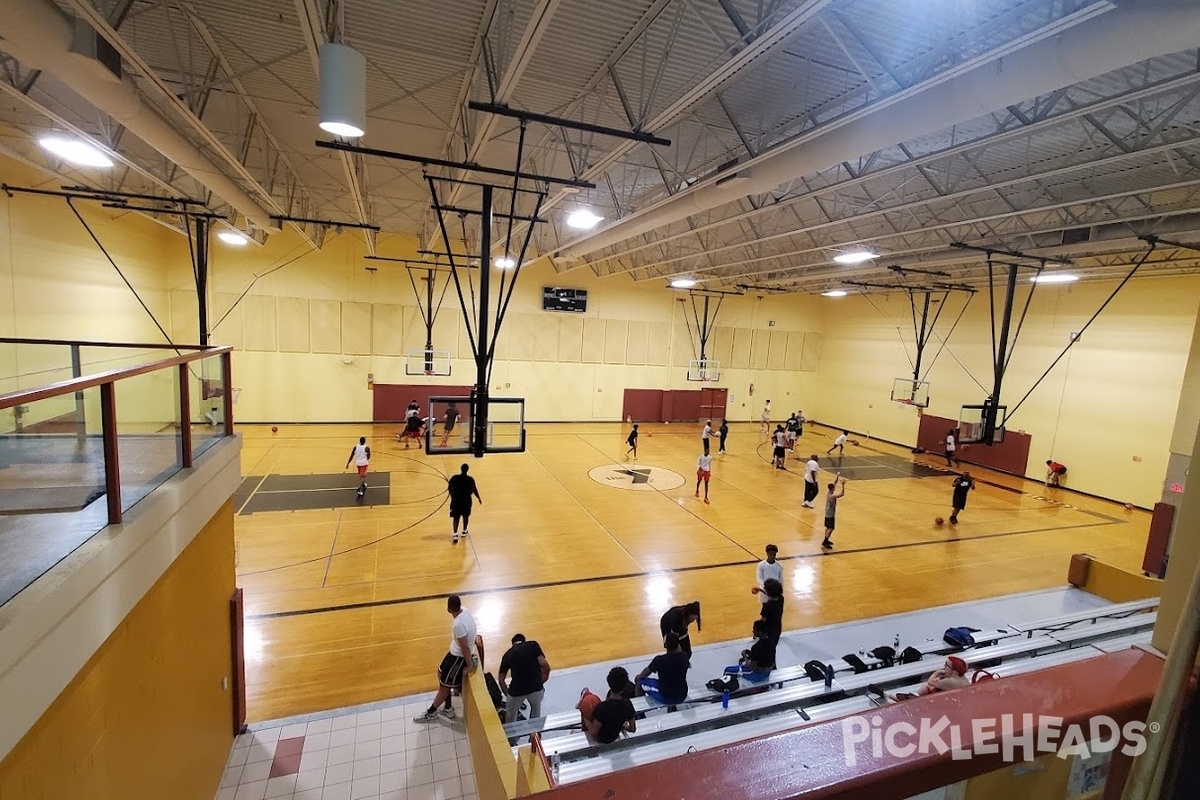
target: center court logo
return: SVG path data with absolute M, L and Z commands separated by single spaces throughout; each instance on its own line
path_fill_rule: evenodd
M 663 468 L 643 465 L 616 465 L 610 464 L 592 468 L 588 474 L 591 479 L 603 485 L 639 491 L 668 491 L 681 487 L 685 482 L 684 477 L 677 473 Z
M 918 755 L 951 753 L 953 760 L 968 760 L 977 755 L 1000 755 L 1008 763 L 1031 761 L 1042 755 L 1054 754 L 1064 759 L 1077 755 L 1083 758 L 1118 750 L 1126 756 L 1137 756 L 1146 749 L 1146 732 L 1158 733 L 1159 724 L 1131 721 L 1122 726 L 1109 717 L 1094 717 L 1085 724 L 1064 725 L 1064 718 L 1027 714 L 1018 716 L 1007 714 L 996 718 L 973 719 L 968 727 L 953 724 L 946 716 L 937 719 L 921 718 L 919 727 L 908 722 L 897 722 L 885 726 L 881 717 L 850 716 L 842 720 L 843 747 L 846 766 L 854 767 L 860 759 L 905 758 Z

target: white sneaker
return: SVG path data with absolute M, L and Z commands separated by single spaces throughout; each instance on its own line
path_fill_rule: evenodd
M 452 707 L 451 709 L 442 708 L 439 712 L 442 716 L 448 719 L 455 719 L 456 715 Z
M 464 538 L 466 538 L 469 534 L 469 533 L 465 528 L 460 535 Z
M 457 533 L 453 535 L 452 540 L 452 545 L 457 545 L 459 541 L 459 536 Z

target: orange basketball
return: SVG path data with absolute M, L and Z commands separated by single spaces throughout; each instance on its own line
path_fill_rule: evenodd
M 278 429 L 278 427 L 276 426 L 272 426 L 271 431 L 273 433 L 277 433 Z
M 941 517 L 937 517 L 934 521 L 936 526 L 942 526 L 944 523 L 944 519 Z
M 750 591 L 752 595 L 756 595 L 759 594 L 761 590 L 759 586 L 753 586 Z
M 649 437 L 653 437 L 653 432 L 648 432 L 647 435 Z

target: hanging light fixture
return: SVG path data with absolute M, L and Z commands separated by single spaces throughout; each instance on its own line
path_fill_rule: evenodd
M 695 279 L 688 277 L 674 278 L 670 283 L 671 288 L 691 288 L 697 285 L 698 281 Z
M 833 289 L 822 292 L 822 296 L 829 297 L 843 297 L 847 296 L 848 292 L 842 289 Z
M 345 138 L 357 138 L 364 135 L 366 122 L 365 58 L 360 52 L 345 44 L 330 42 L 322 46 L 319 53 L 320 93 L 320 128 L 328 133 Z
M 573 228 L 585 230 L 593 228 L 604 218 L 597 215 L 589 209 L 585 208 L 580 208 L 568 216 L 567 221 L 567 225 Z
M 500 269 L 509 269 L 515 266 L 515 261 L 510 257 L 504 256 L 499 258 L 494 262 L 496 267 Z

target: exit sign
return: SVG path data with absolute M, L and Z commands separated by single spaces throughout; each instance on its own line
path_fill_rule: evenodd
M 1174 483 L 1169 486 L 1169 490 L 1173 493 L 1183 494 L 1184 490 L 1184 485 L 1180 483 Z

